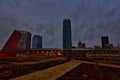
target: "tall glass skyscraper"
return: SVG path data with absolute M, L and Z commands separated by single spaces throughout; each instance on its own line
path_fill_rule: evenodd
M 64 19 L 63 22 L 63 49 L 71 49 L 72 47 L 71 34 L 71 23 L 70 19 Z
M 38 35 L 34 35 L 33 37 L 32 44 L 32 48 L 34 49 L 38 49 L 42 48 L 42 37 Z

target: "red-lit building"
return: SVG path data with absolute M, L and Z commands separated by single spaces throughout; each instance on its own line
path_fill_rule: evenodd
M 17 53 L 18 50 L 21 50 L 30 49 L 31 37 L 31 33 L 24 31 L 20 31 L 14 30 L 16 31 L 13 31 L 12 35 L 10 37 L 3 48 L 0 53 L 0 57 L 15 57 Z

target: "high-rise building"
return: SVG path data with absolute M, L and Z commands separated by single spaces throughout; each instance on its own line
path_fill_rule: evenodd
M 102 45 L 102 49 L 105 49 L 106 45 L 109 44 L 109 40 L 108 36 L 103 36 L 101 37 Z
M 42 37 L 38 35 L 34 35 L 33 37 L 32 44 L 32 48 L 34 49 L 38 49 L 42 48 Z
M 71 49 L 72 47 L 71 34 L 71 23 L 70 19 L 64 19 L 63 22 L 63 49 Z

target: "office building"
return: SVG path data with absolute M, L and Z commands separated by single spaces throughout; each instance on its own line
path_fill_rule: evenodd
M 38 49 L 42 48 L 42 37 L 38 35 L 34 35 L 32 41 L 32 48 L 34 49 Z
M 109 40 L 108 36 L 102 36 L 101 39 L 102 45 L 102 49 L 105 49 L 106 47 L 108 43 L 109 45 Z
M 71 34 L 71 23 L 70 19 L 64 19 L 63 22 L 63 49 L 71 49 L 72 47 Z

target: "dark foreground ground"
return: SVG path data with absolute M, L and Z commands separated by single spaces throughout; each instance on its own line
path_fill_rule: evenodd
M 39 61 L 35 62 L 37 61 L 33 61 L 21 62 L 14 62 L 7 64 L 1 64 L 0 67 L 0 80 L 6 80 L 20 76 L 34 72 L 45 69 L 51 67 L 56 66 L 54 65 L 58 65 L 69 61 L 71 60 L 64 58 L 49 58 L 51 59 L 47 59 Z
M 68 72 L 62 76 L 57 79 L 58 80 L 120 80 L 120 68 L 114 68 L 102 66 L 99 66 L 98 63 L 94 64 L 89 64 L 83 63 L 81 64 L 72 70 Z

